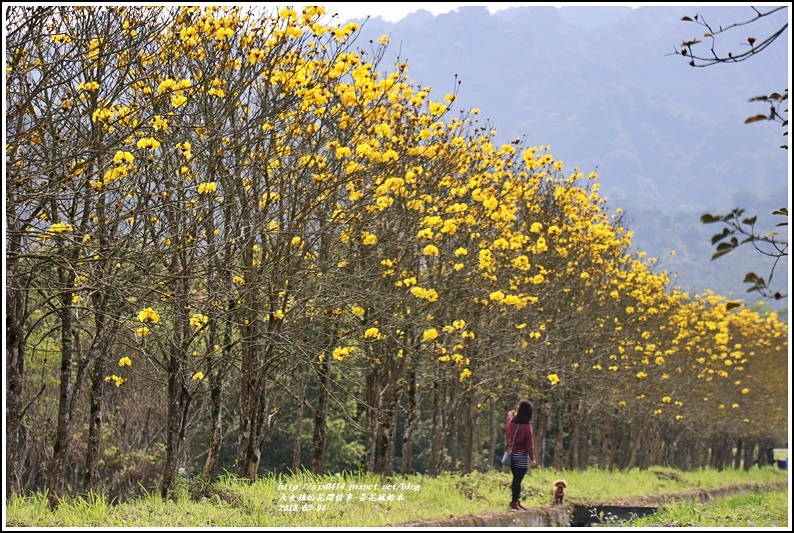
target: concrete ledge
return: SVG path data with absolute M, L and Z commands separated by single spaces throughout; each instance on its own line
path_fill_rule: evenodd
M 449 519 L 425 520 L 401 524 L 400 527 L 536 527 L 569 527 L 571 523 L 571 517 L 569 508 L 565 506 L 553 506 L 555 507 L 534 508 L 524 511 L 513 511 L 495 512 L 478 515 L 455 517 Z
M 532 508 L 527 511 L 503 511 L 443 519 L 431 519 L 399 524 L 399 527 L 432 527 L 439 528 L 462 527 L 570 527 L 574 524 L 570 506 Z M 592 507 L 605 506 L 648 507 L 680 501 L 704 501 L 739 494 L 745 494 L 754 490 L 780 490 L 788 488 L 788 481 L 757 484 L 742 484 L 674 493 L 658 494 L 636 497 L 607 504 L 590 503 L 583 506 Z

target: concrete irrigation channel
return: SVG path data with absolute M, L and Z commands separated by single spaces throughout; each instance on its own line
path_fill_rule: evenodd
M 443 519 L 424 520 L 400 524 L 399 527 L 426 527 L 443 528 L 466 527 L 584 527 L 597 526 L 612 520 L 629 520 L 654 514 L 660 505 L 686 501 L 707 501 L 734 495 L 746 494 L 755 490 L 773 491 L 787 489 L 788 483 L 784 481 L 779 482 L 756 484 L 742 484 L 672 493 L 647 495 L 608 503 L 569 504 L 529 509 L 525 511 L 503 511 Z

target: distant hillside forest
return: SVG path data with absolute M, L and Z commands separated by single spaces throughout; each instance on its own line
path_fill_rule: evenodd
M 547 6 L 514 7 L 490 14 L 485 7 L 464 7 L 435 17 L 421 10 L 394 24 L 376 18 L 361 22 L 362 43 L 389 34 L 393 46 L 385 58 L 406 60 L 410 76 L 418 84 L 444 93 L 459 85 L 457 106 L 481 108 L 483 116 L 493 120 L 499 141 L 508 143 L 520 137 L 530 145 L 549 145 L 556 157 L 602 176 L 600 193 L 613 209 L 622 207 L 631 221 L 635 246 L 658 258 L 682 288 L 696 292 L 708 289 L 725 296 L 762 302 L 743 282 L 746 272 L 754 272 L 768 281 L 773 261 L 751 250 L 740 250 L 712 263 L 711 237 L 722 228 L 700 224 L 703 213 L 726 213 L 737 207 L 745 208 L 747 216 L 757 215 L 760 233 L 772 232 L 781 220 L 770 213 L 788 205 L 790 181 L 787 151 L 778 147 L 787 142 L 779 125 L 771 121 L 744 125 L 745 118 L 768 111 L 768 105 L 748 99 L 787 90 L 790 60 L 784 37 L 745 62 L 692 69 L 684 58 L 673 54 L 682 42 L 701 37 L 705 29 L 681 18 L 698 14 L 715 28 L 754 18 L 755 12 L 750 6 L 640 6 L 565 6 L 558 8 Z M 747 30 L 760 40 L 787 23 L 788 9 L 755 21 Z M 722 35 L 716 51 L 746 51 L 744 29 Z M 771 285 L 782 292 L 788 292 L 788 261 L 776 268 Z M 787 301 L 766 300 L 764 304 L 786 313 Z

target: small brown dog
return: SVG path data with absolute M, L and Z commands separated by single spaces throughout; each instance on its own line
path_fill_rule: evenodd
M 559 479 L 552 482 L 555 488 L 553 492 L 555 504 L 563 505 L 564 501 L 565 495 L 565 490 L 567 487 L 567 483 L 564 479 Z

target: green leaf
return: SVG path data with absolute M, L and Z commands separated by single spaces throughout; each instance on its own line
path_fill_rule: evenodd
M 754 283 L 747 291 L 748 292 L 756 291 L 761 292 L 768 287 L 767 286 L 763 278 L 758 277 L 752 273 L 748 273 L 748 277 L 753 276 L 755 280 L 747 281 L 747 279 L 744 280 L 749 283 Z
M 693 19 L 687 16 L 685 16 L 680 20 L 685 21 L 691 21 L 689 22 L 693 21 Z
M 745 124 L 761 121 L 763 120 L 767 120 L 769 118 L 765 115 L 757 115 L 748 118 L 745 120 Z
M 736 302 L 728 302 L 726 305 L 726 311 L 730 311 L 732 309 L 739 307 L 741 307 L 741 304 Z
M 702 215 L 700 220 L 702 224 L 708 224 L 718 222 L 721 220 L 719 217 L 715 217 L 715 216 L 707 213 L 707 214 Z
M 716 253 L 712 255 L 711 260 L 713 261 L 732 251 L 732 248 L 730 249 L 719 252 Z
M 743 214 L 745 210 L 741 208 L 735 208 L 728 214 L 723 216 L 722 218 L 726 221 L 736 218 L 737 219 Z
M 763 279 L 758 277 L 755 273 L 751 272 L 747 273 L 744 279 L 744 283 L 756 283 L 756 285 L 759 281 L 763 282 Z
M 771 213 L 774 215 L 781 215 L 788 216 L 788 212 L 786 207 L 782 207 L 782 208 L 776 210 Z
M 711 238 L 711 244 L 714 245 L 723 239 L 727 236 L 731 234 L 731 232 L 728 228 L 724 228 L 722 233 L 716 234 Z
M 742 224 L 753 225 L 754 225 L 757 219 L 757 216 L 754 216 L 750 218 L 745 218 L 742 222 Z
M 765 96 L 757 96 L 749 99 L 748 102 L 761 101 L 768 101 L 769 97 Z

